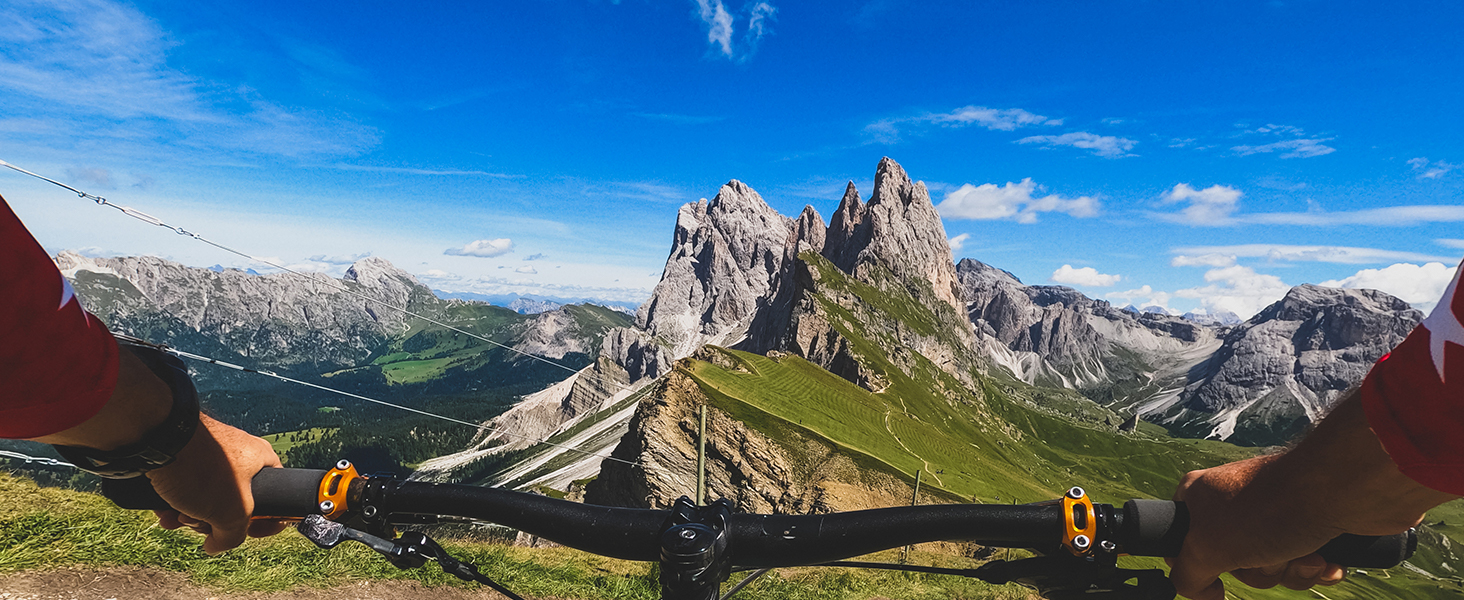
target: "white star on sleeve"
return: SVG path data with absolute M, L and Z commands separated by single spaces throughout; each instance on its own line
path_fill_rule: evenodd
M 1449 285 L 1442 298 L 1427 319 L 1421 323 L 1430 333 L 1430 353 L 1441 381 L 1445 380 L 1445 352 L 1446 342 L 1451 342 L 1464 348 L 1464 324 L 1460 323 L 1459 316 L 1455 314 L 1452 307 L 1454 295 L 1461 279 L 1457 276 Z

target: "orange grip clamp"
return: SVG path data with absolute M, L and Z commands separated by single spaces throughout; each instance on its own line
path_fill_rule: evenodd
M 352 463 L 343 459 L 336 464 L 321 481 L 318 496 L 318 504 L 324 517 L 333 520 L 344 514 L 347 510 L 347 494 L 350 481 L 360 476 Z
M 1076 556 L 1085 557 L 1090 555 L 1094 546 L 1097 527 L 1096 513 L 1092 502 L 1083 489 L 1075 486 L 1062 498 L 1062 507 L 1064 518 L 1063 546 Z

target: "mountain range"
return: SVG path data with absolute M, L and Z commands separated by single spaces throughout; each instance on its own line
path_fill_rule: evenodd
M 55 258 L 86 306 L 116 330 L 217 358 L 484 424 L 464 428 L 352 406 L 337 397 L 283 389 L 250 375 L 200 365 L 194 369 L 207 409 L 252 431 L 310 440 L 288 452 L 289 463 L 307 467 L 343 456 L 362 464 L 379 455 L 388 469 L 412 469 L 414 478 L 531 488 L 600 504 L 659 507 L 694 489 L 699 411 L 706 410 L 708 495 L 730 498 L 741 511 L 826 512 L 906 503 L 916 474 L 924 476 L 919 502 L 1029 502 L 1052 498 L 1079 483 L 1101 500 L 1167 496 L 1180 473 L 1256 453 L 1216 439 L 1257 447 L 1283 443 L 1317 419 L 1423 316 L 1407 304 L 1382 292 L 1299 286 L 1249 320 L 1112 305 L 1063 286 L 1027 285 L 1008 272 L 970 258 L 955 261 L 927 189 L 889 158 L 880 161 L 867 199 L 851 182 L 828 221 L 810 206 L 794 218 L 778 214 L 747 184 L 731 180 L 712 198 L 680 207 L 662 280 L 632 318 L 609 308 L 512 297 L 513 309 L 439 295 L 380 257 L 357 261 L 340 280 L 317 274 L 260 274 L 230 269 L 194 269 L 152 257 L 94 259 L 65 252 Z M 1456 562 L 1443 536 L 1426 531 L 1431 540 L 1424 568 L 1443 574 Z M 396 305 L 495 341 L 494 346 L 386 307 Z
M 886 158 L 877 166 L 873 191 L 866 202 L 851 182 L 828 223 L 810 206 L 793 219 L 776 213 L 745 183 L 730 180 L 713 199 L 684 205 L 679 212 L 663 277 L 632 326 L 608 332 L 599 359 L 567 381 L 532 395 L 489 425 L 501 434 L 485 436 L 467 450 L 423 464 L 416 477 L 557 488 L 620 469 L 625 463 L 601 459 L 632 445 L 653 456 L 659 429 L 646 428 L 637 409 L 664 403 L 667 388 L 688 387 L 666 379 L 731 352 L 796 357 L 868 392 L 880 394 L 911 374 L 934 366 L 933 379 L 949 398 L 996 383 L 1042 408 L 1076 412 L 1111 426 L 1141 418 L 1179 436 L 1221 439 L 1249 445 L 1279 445 L 1313 421 L 1422 318 L 1406 303 L 1380 292 L 1301 286 L 1245 323 L 1226 315 L 1181 315 L 1115 306 L 1062 286 L 1028 286 L 1007 272 L 970 258 L 955 263 L 927 189 Z M 626 489 L 650 489 L 642 478 Z M 496 473 L 484 465 L 516 465 Z M 677 444 L 662 438 L 663 450 Z M 557 445 L 533 445 L 548 438 Z

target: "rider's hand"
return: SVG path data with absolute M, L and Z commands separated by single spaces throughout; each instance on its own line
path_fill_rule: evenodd
M 1220 600 L 1224 598 L 1224 588 L 1217 576 L 1228 571 L 1245 585 L 1263 589 L 1280 585 L 1299 590 L 1318 585 L 1332 585 L 1341 580 L 1345 573 L 1341 567 L 1327 563 L 1313 552 L 1343 531 L 1317 519 L 1318 513 L 1291 499 L 1282 498 L 1280 490 L 1266 489 L 1274 484 L 1267 475 L 1276 457 L 1262 457 L 1188 473 L 1181 482 L 1173 499 L 1185 502 L 1191 514 L 1190 529 L 1179 557 L 1171 560 L 1171 579 L 1181 595 L 1196 600 Z
M 147 473 L 154 488 L 175 510 L 156 511 L 161 526 L 169 530 L 185 526 L 207 535 L 203 550 L 212 556 L 241 545 L 246 537 L 264 537 L 278 533 L 286 527 L 283 523 L 268 521 L 250 522 L 249 517 L 253 509 L 250 480 L 262 468 L 283 466 L 267 441 L 201 414 L 198 431 L 173 464 Z
M 1174 496 L 1187 503 L 1192 521 L 1179 558 L 1173 559 L 1171 577 L 1180 595 L 1197 600 L 1222 600 L 1225 591 L 1217 576 L 1228 571 L 1246 585 L 1263 589 L 1279 585 L 1297 589 L 1336 583 L 1345 574 L 1340 566 L 1328 564 L 1313 552 L 1339 534 L 1388 535 L 1399 533 L 1420 522 L 1425 510 L 1456 497 L 1430 489 L 1400 473 L 1368 426 L 1357 394 L 1345 398 L 1300 444 L 1286 454 L 1256 458 L 1186 474 Z

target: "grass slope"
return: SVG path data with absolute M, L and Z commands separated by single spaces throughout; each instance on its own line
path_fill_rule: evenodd
M 39 487 L 29 481 L 0 473 L 0 579 L 11 573 L 75 566 L 103 568 L 114 566 L 140 566 L 185 573 L 194 583 L 225 591 L 279 591 L 302 587 L 342 588 L 357 580 L 415 579 L 431 586 L 472 587 L 431 567 L 400 571 L 361 545 L 349 543 L 325 552 L 292 532 L 269 538 L 249 541 L 239 549 L 211 559 L 200 552 L 200 536 L 156 528 L 149 512 L 120 510 L 98 495 Z M 654 566 L 599 557 L 566 548 L 530 549 L 485 542 L 448 541 L 443 543 L 455 557 L 479 566 L 483 573 L 528 598 L 653 600 L 660 595 Z M 952 576 L 805 568 L 781 570 L 754 583 L 737 596 L 751 600 L 839 600 L 876 597 L 933 600 L 959 599 L 1024 600 L 1033 596 L 1019 586 L 996 586 Z M 968 569 L 977 563 L 963 558 L 917 552 L 912 554 L 913 563 Z M 892 551 L 871 558 L 890 562 L 896 558 Z

